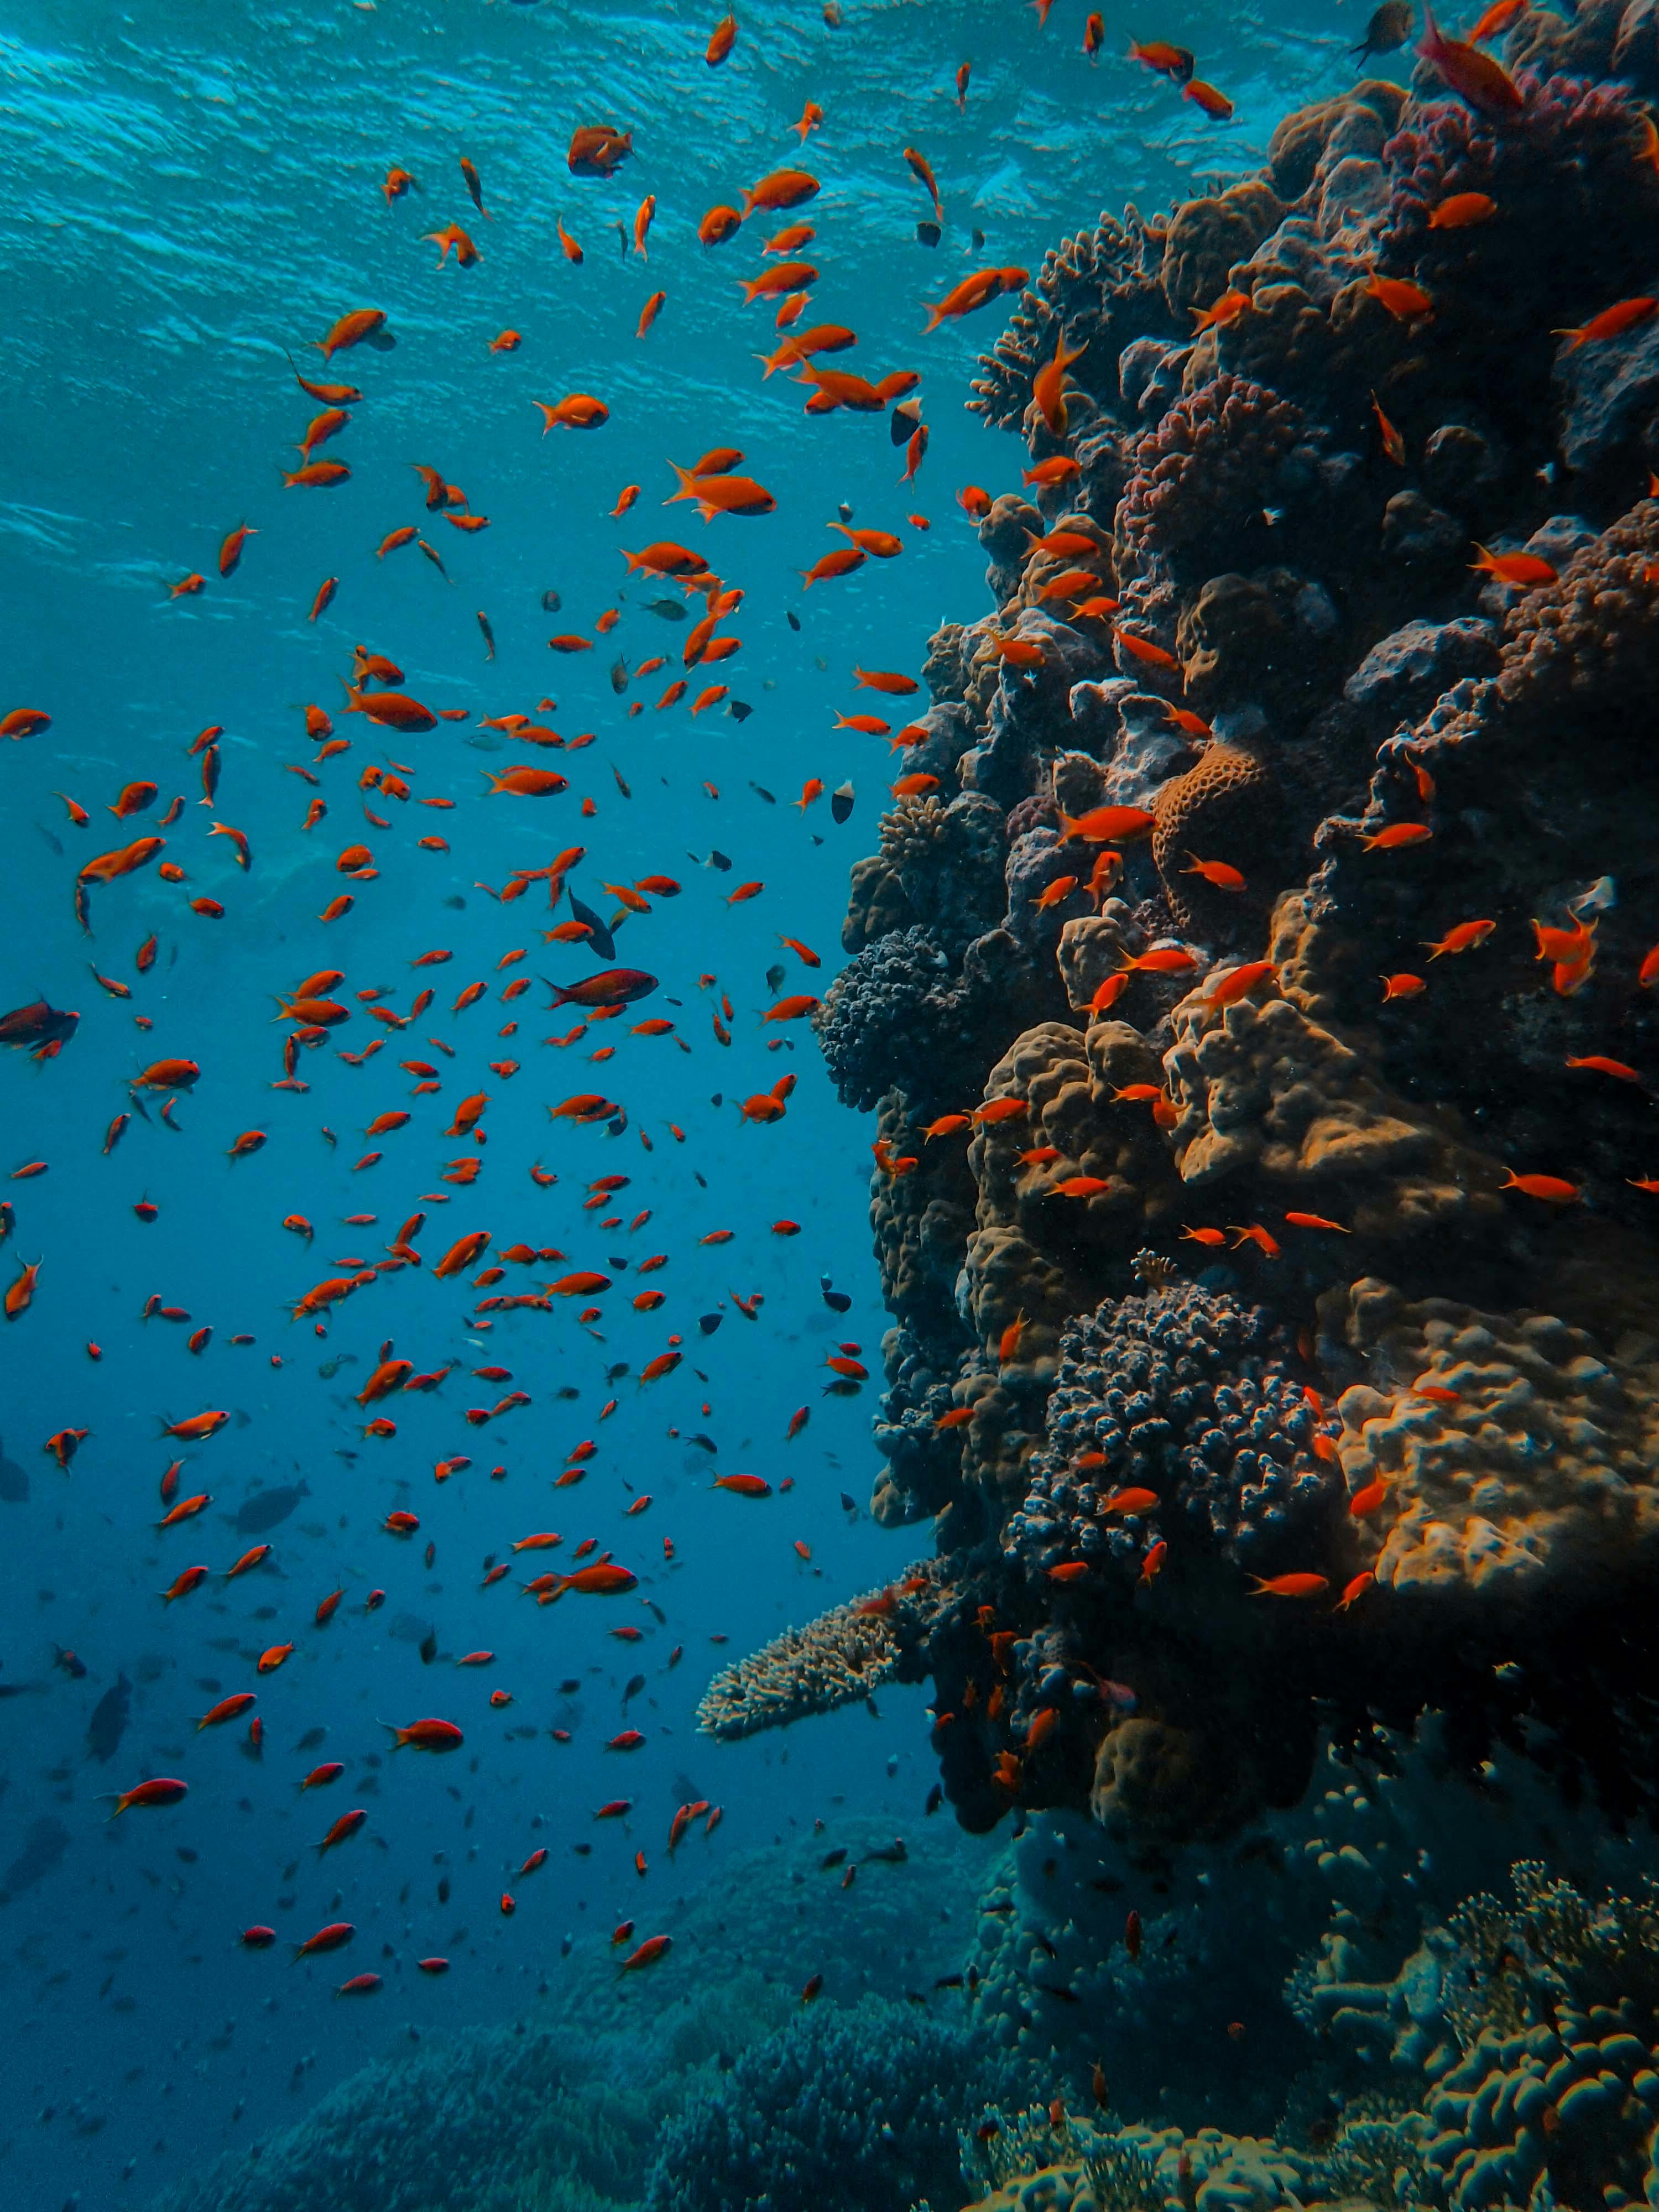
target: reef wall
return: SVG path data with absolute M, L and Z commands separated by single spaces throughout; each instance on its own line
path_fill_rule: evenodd
M 1659 1251 L 1650 1133 L 1659 799 L 1647 757 L 1659 633 L 1659 140 L 1643 100 L 1659 94 L 1651 8 L 1595 4 L 1514 21 L 1500 70 L 1462 98 L 1425 62 L 1410 90 L 1374 81 L 1285 118 L 1261 173 L 1155 218 L 1127 209 L 1052 252 L 975 381 L 972 407 L 1024 443 L 1024 491 L 974 497 L 994 611 L 937 633 L 878 849 L 854 867 L 842 970 L 815 1020 L 841 1097 L 878 1119 L 870 1217 L 890 1314 L 873 1511 L 888 1526 L 933 1521 L 934 1560 L 757 1658 L 742 1728 L 725 1677 L 704 1711 L 714 1733 L 738 1734 L 855 1696 L 866 1670 L 933 1679 L 933 1739 L 958 1820 L 986 1829 L 1015 1806 L 1083 1808 L 1142 1853 L 1225 1836 L 1304 1793 L 1322 1734 L 1347 1760 L 1387 1765 L 1391 1736 L 1442 1711 L 1449 1764 L 1469 1774 L 1502 1742 L 1619 1820 L 1659 1808 L 1659 1738 L 1638 1681 L 1659 1653 L 1650 1597 L 1659 1532 Z

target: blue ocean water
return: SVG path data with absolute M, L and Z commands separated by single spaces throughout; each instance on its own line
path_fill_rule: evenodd
M 762 1017 L 836 975 L 850 866 L 872 848 L 898 757 L 837 716 L 906 714 L 854 669 L 920 676 L 932 634 L 993 611 L 963 489 L 1016 489 L 1025 450 L 964 409 L 1001 308 L 921 334 L 925 307 L 980 266 L 1024 266 L 1126 200 L 1149 212 L 1257 168 L 1284 114 L 1352 83 L 1357 12 L 1308 3 L 1107 22 L 1097 60 L 1073 0 L 1038 15 L 1008 0 L 750 0 L 722 65 L 704 59 L 715 9 L 487 0 L 11 2 L 0 11 L 9 427 L 0 523 L 1 713 L 38 708 L 50 726 L 0 745 L 12 883 L 0 1000 L 79 1012 L 60 1052 L 3 1055 L 4 1279 L 40 1272 L 0 1343 L 0 1977 L 8 2018 L 0 2197 L 20 2208 L 136 2204 L 304 2117 L 373 2056 L 441 2078 L 537 2008 L 574 2038 L 708 2008 L 728 2043 L 781 2017 L 744 1977 L 896 2002 L 954 1976 L 1008 1839 L 928 1818 L 930 1691 L 905 1682 L 790 1735 L 714 1744 L 694 1725 L 710 1675 L 785 1629 L 897 1577 L 932 1542 L 870 1517 L 884 1309 L 867 1218 L 873 1123 L 838 1103 L 805 1021 Z M 882 414 L 804 415 L 800 386 L 755 360 L 780 343 L 772 300 L 742 301 L 765 235 L 801 222 L 821 271 L 804 318 L 855 327 L 860 374 L 914 369 L 930 443 L 912 483 Z M 656 988 L 607 1024 L 527 992 L 597 969 L 534 878 L 576 846 L 567 882 Z M 742 597 L 721 626 L 742 650 L 705 672 L 681 665 L 701 599 L 622 558 L 663 535 L 696 550 Z M 723 446 L 773 495 L 773 511 L 698 521 L 672 473 Z M 1181 39 L 1237 104 L 1219 127 L 1121 52 L 1129 35 Z M 405 733 L 347 712 L 355 645 L 396 662 L 394 689 L 453 719 Z M 638 1577 L 623 1595 L 536 1606 L 520 1586 L 590 1540 Z M 801 167 L 819 191 L 710 249 L 696 225 L 770 171 Z M 316 459 L 347 462 L 347 482 L 284 487 L 313 414 L 295 377 L 362 387 Z M 349 1018 L 314 1038 L 284 1090 L 283 996 L 322 970 Z M 898 536 L 902 551 L 802 588 L 839 520 Z M 796 1897 L 842 1835 L 862 1868 L 842 1928 Z M 374 1270 L 411 1215 L 422 1261 L 367 1279 L 319 1320 L 292 1310 L 320 1279 Z M 570 133 L 599 123 L 633 135 L 611 179 L 569 173 Z M 156 860 L 75 900 L 78 869 L 141 834 L 167 839 Z M 608 1285 L 516 1313 L 478 1306 L 571 1271 Z M 385 1727 L 435 1716 L 465 1736 L 448 1757 L 398 1750 Z M 444 1380 L 360 1407 L 354 1396 L 391 1358 Z M 535 407 L 580 392 L 605 401 L 602 426 L 543 429 Z M 325 361 L 317 343 L 345 314 L 375 307 L 386 331 Z M 109 1796 L 158 1777 L 189 1785 L 180 1802 L 110 1814 Z M 568 778 L 554 796 L 489 791 L 517 763 Z M 936 244 L 917 235 L 933 211 L 903 149 L 931 161 L 945 218 Z M 679 1954 L 621 1984 L 617 1961 L 664 1933 Z M 200 1070 L 170 1097 L 134 1080 L 166 1058 Z M 348 1948 L 290 1965 L 290 1947 L 343 1922 Z M 433 1264 L 473 1231 L 494 1244 L 452 1279 Z M 446 515 L 422 504 L 422 465 L 465 494 Z M 493 721 L 516 714 L 563 737 L 533 750 Z M 458 222 L 478 252 L 465 268 L 427 236 Z M 549 1109 L 595 1091 L 615 1109 L 584 1124 Z M 348 745 L 326 757 L 306 726 L 314 706 Z M 203 1439 L 162 1432 L 208 1410 L 228 1417 Z M 257 1705 L 199 1731 L 201 1716 L 244 1690 Z M 611 886 L 676 882 L 632 912 Z M 470 1288 L 513 1245 L 544 1255 Z M 781 1119 L 742 1111 L 790 1076 Z M 336 857 L 361 841 L 374 872 L 347 878 Z M 158 1528 L 170 1502 L 206 1492 L 198 1516 Z M 240 565 L 220 576 L 221 541 L 247 526 Z M 866 1854 L 902 1831 L 904 1868 Z M 676 1808 L 705 1805 L 671 1856 Z

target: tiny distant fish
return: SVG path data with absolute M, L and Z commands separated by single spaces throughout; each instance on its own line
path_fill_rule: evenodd
M 769 994 L 775 997 L 778 994 L 781 985 L 786 978 L 787 970 L 780 963 L 769 968 L 766 972 L 766 981 Z
M 671 623 L 681 623 L 686 619 L 686 607 L 681 603 L 665 598 L 646 603 L 646 610 Z
M 919 242 L 930 248 L 938 247 L 942 234 L 939 225 L 929 220 L 921 220 L 916 223 L 916 235 Z
M 641 1674 L 630 1677 L 623 1692 L 623 1702 L 625 1705 L 633 1697 L 640 1693 L 646 1687 L 647 1677 Z
M 775 805 L 777 803 L 775 794 L 750 780 L 750 787 L 767 803 Z
M 853 1302 L 850 1295 L 834 1289 L 830 1277 L 824 1276 L 820 1279 L 821 1293 L 823 1302 L 830 1310 L 838 1313 L 844 1313 L 849 1310 Z
M 9 1902 L 15 1894 L 35 1885 L 53 1870 L 64 1856 L 71 1839 L 71 1831 L 56 1817 L 48 1815 L 30 1823 L 21 1850 L 0 1875 L 0 1904 Z
M 696 1432 L 690 1436 L 686 1441 L 702 1449 L 713 1455 L 718 1455 L 718 1447 L 714 1441 L 703 1432 Z
M 724 1318 L 724 1315 L 718 1311 L 700 1316 L 698 1324 L 701 1334 L 706 1336 L 711 1335 L 718 1330 Z
M 1577 916 L 1606 912 L 1614 908 L 1617 902 L 1617 884 L 1611 876 L 1604 875 L 1577 897 L 1567 902 L 1567 911 Z
M 56 856 L 61 859 L 64 855 L 64 847 L 55 834 L 43 825 L 36 823 L 36 827 Z
M 619 655 L 610 669 L 610 681 L 614 694 L 620 696 L 627 690 L 629 680 L 629 672 L 624 657 Z
M 630 1363 L 626 1361 L 619 1361 L 610 1364 L 605 1370 L 607 1382 L 611 1382 L 627 1376 L 630 1370 Z
M 234 1525 L 240 1533 L 258 1534 L 276 1526 L 292 1514 L 303 1497 L 310 1495 L 308 1485 L 302 1480 L 298 1485 L 279 1486 L 257 1492 L 243 1503 L 234 1516 Z
M 326 1729 L 319 1724 L 307 1729 L 298 1741 L 295 1749 L 300 1752 L 306 1752 L 319 1747 L 326 1740 Z
M 746 720 L 754 710 L 751 705 L 734 698 L 728 702 L 727 711 L 732 718 L 741 723 Z
M 438 1647 L 438 1641 L 434 1630 L 429 1629 L 419 1645 L 419 1655 L 423 1664 L 430 1664 L 436 1657 Z
M 793 631 L 799 633 L 801 629 L 801 623 L 796 614 L 792 611 L 787 611 L 786 617 L 789 626 Z
M 432 1632 L 431 1625 L 420 1617 L 408 1613 L 404 1613 L 393 1617 L 386 1632 L 394 1640 L 419 1645 Z
M 550 589 L 542 592 L 540 603 L 543 609 L 550 613 L 556 613 L 561 611 L 562 604 L 561 595 L 556 590 Z
M 711 848 L 707 865 L 720 872 L 730 872 L 733 865 L 731 860 L 718 850 Z
M 127 1728 L 131 1707 L 131 1686 L 124 1672 L 118 1674 L 116 1685 L 107 1691 L 94 1707 L 88 1726 L 87 1737 L 88 1753 L 100 1763 L 107 1763 L 119 1746 Z
M 842 1509 L 850 1513 L 856 1513 L 858 1510 L 855 1501 L 845 1492 L 840 1493 L 840 1503 Z
M 976 226 L 972 232 L 972 250 L 976 253 L 982 250 L 986 243 L 985 234 Z
M 0 1500 L 12 1504 L 27 1503 L 30 1496 L 29 1477 L 25 1470 L 5 1458 L 0 1450 Z
M 839 787 L 831 795 L 830 805 L 832 817 L 837 825 L 844 824 L 850 817 L 854 809 L 855 796 L 854 787 L 850 781 Z

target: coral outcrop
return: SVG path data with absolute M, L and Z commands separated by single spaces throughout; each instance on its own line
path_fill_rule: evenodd
M 1659 825 L 1646 738 L 1659 675 L 1659 164 L 1643 99 L 1659 88 L 1659 41 L 1648 0 L 1596 0 L 1565 16 L 1523 8 L 1508 29 L 1504 119 L 1421 63 L 1410 87 L 1366 80 L 1281 122 L 1262 169 L 1152 218 L 1129 209 L 1055 248 L 982 364 L 970 404 L 1044 469 L 981 519 L 992 611 L 933 637 L 916 757 L 938 787 L 898 804 L 854 876 L 845 969 L 816 1022 L 841 1097 L 881 1116 L 872 1218 L 890 1310 L 877 1517 L 935 1521 L 942 1559 L 903 1667 L 934 1680 L 933 1742 L 963 1824 L 1067 1807 L 1148 1852 L 1234 1832 L 1307 1787 L 1322 1727 L 1348 1756 L 1443 1711 L 1447 1765 L 1472 1778 L 1503 1741 L 1567 1792 L 1589 1785 L 1617 1814 L 1659 1814 L 1659 1725 L 1632 1686 L 1650 1649 L 1659 1427 L 1659 1182 L 1650 1126 L 1659 1051 Z M 809 1638 L 768 1665 L 823 1704 Z M 1035 389 L 1062 342 L 1070 356 L 1063 417 Z

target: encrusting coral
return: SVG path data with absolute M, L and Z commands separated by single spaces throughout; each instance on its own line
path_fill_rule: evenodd
M 1262 168 L 1159 217 L 1108 217 L 1051 253 L 982 365 L 970 404 L 1024 440 L 1034 470 L 981 515 L 994 614 L 935 634 L 915 758 L 938 787 L 898 803 L 854 878 L 845 969 L 815 1018 L 842 1098 L 881 1116 L 872 1216 L 890 1310 L 877 1516 L 890 1526 L 934 1516 L 941 1558 L 904 1670 L 933 1678 L 933 1739 L 960 1820 L 988 1828 L 1012 1808 L 1070 1807 L 1158 1851 L 1237 1826 L 1305 1788 L 1322 1724 L 1349 1754 L 1443 1710 L 1448 1764 L 1473 1774 L 1499 1739 L 1617 1813 L 1659 1812 L 1659 1726 L 1632 1685 L 1658 1646 L 1650 1532 L 1659 1514 L 1659 1271 L 1646 1065 L 1659 1048 L 1654 805 L 1646 738 L 1659 672 L 1658 164 L 1640 94 L 1659 87 L 1652 9 L 1595 0 L 1567 19 L 1523 8 L 1510 27 L 1502 121 L 1421 63 L 1411 88 L 1367 80 L 1280 123 Z M 1063 405 L 1036 388 L 1064 342 Z M 836 1700 L 813 1677 L 779 1712 Z M 1577 1707 L 1550 1655 L 1572 1653 Z

